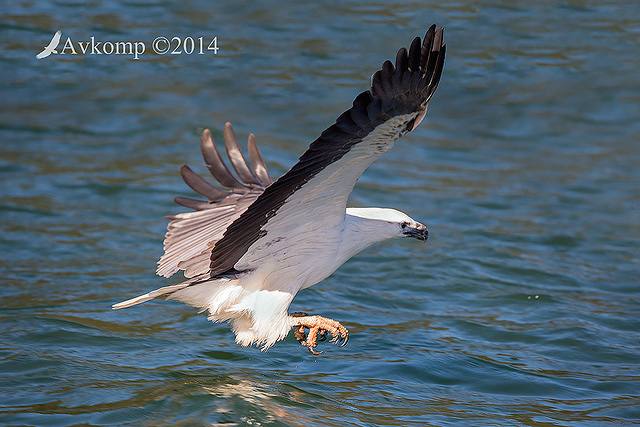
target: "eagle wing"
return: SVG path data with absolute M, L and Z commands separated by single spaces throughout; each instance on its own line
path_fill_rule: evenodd
M 210 184 L 184 164 L 179 171 L 185 182 L 196 192 L 208 200 L 202 200 L 180 197 L 174 199 L 177 204 L 193 209 L 195 211 L 182 213 L 167 217 L 170 221 L 164 242 L 165 253 L 158 262 L 157 274 L 168 278 L 180 270 L 184 270 L 184 275 L 189 278 L 209 272 L 210 254 L 213 247 L 222 237 L 227 227 L 241 215 L 272 182 L 253 135 L 249 135 L 248 144 L 251 167 L 243 155 L 230 123 L 226 123 L 223 132 L 224 145 L 229 159 L 237 177 L 227 167 L 216 147 L 209 129 L 203 132 L 201 139 L 201 151 L 208 169 L 216 180 L 231 191 L 222 190 Z
M 391 148 L 397 139 L 417 126 L 425 116 L 428 102 L 436 89 L 443 69 L 445 53 L 442 28 L 438 29 L 433 25 L 427 32 L 423 41 L 416 37 L 408 50 L 401 48 L 397 53 L 395 66 L 389 61 L 385 61 L 381 69 L 372 76 L 371 88 L 357 96 L 351 108 L 345 112 L 313 142 L 290 170 L 259 194 L 251 194 L 255 199 L 226 229 L 221 237 L 216 233 L 210 256 L 210 275 L 216 275 L 229 271 L 251 269 L 270 249 L 272 243 L 289 240 L 293 243 L 295 233 L 321 218 L 324 226 L 339 228 L 343 222 L 348 198 L 358 178 L 370 164 Z

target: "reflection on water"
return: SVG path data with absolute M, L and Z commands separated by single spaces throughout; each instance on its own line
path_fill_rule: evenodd
M 0 289 L 1 350 L 0 423 L 10 425 L 134 424 L 315 425 L 625 425 L 640 420 L 637 365 L 639 355 L 638 286 L 640 95 L 637 6 L 629 2 L 506 3 L 386 3 L 243 5 L 193 1 L 186 4 L 97 2 L 82 10 L 75 3 L 15 3 L 6 9 L 2 26 L 2 97 L 0 171 L 3 285 Z M 322 357 L 311 357 L 291 336 L 266 352 L 238 347 L 227 325 L 213 325 L 191 308 L 172 302 L 151 302 L 127 311 L 111 312 L 111 303 L 172 282 L 153 275 L 166 223 L 162 217 L 180 210 L 171 202 L 174 195 L 192 196 L 177 174 L 183 162 L 204 173 L 197 143 L 205 126 L 220 140 L 223 123 L 231 120 L 240 140 L 255 131 L 263 155 L 276 176 L 289 168 L 311 140 L 334 120 L 366 85 L 372 72 L 433 22 L 446 27 L 447 57 L 443 78 L 423 124 L 364 174 L 351 198 L 352 205 L 397 207 L 430 226 L 430 243 L 390 242 L 374 247 L 349 262 L 325 282 L 297 295 L 292 308 L 322 314 L 342 321 L 352 332 L 348 347 L 326 346 Z M 58 29 L 78 40 L 152 40 L 158 36 L 218 36 L 220 51 L 216 57 L 143 55 L 138 61 L 120 56 L 35 57 Z

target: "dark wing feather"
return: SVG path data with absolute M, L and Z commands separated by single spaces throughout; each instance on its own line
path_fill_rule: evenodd
M 261 185 L 261 182 L 257 178 L 246 161 L 230 123 L 226 122 L 223 132 L 223 137 L 228 157 L 231 162 L 234 169 L 245 185 Z
M 255 137 L 253 133 L 251 133 L 248 138 L 248 147 L 250 158 L 251 163 L 254 169 L 256 175 L 261 182 L 265 185 L 269 185 L 273 182 L 271 177 L 268 171 L 264 161 L 259 150 L 258 149 Z
M 179 197 L 174 199 L 177 204 L 196 210 L 171 216 L 164 242 L 165 253 L 158 262 L 157 274 L 168 278 L 179 270 L 184 270 L 185 277 L 192 277 L 209 272 L 209 260 L 211 249 L 222 236 L 227 227 L 247 209 L 272 181 L 267 170 L 252 133 L 249 138 L 249 150 L 252 162 L 257 165 L 254 172 L 244 158 L 230 124 L 226 122 L 223 133 L 226 149 L 232 166 L 238 177 L 230 171 L 218 151 L 209 130 L 205 130 L 201 137 L 201 151 L 207 167 L 213 176 L 221 185 L 230 189 L 230 192 L 211 185 L 187 166 L 183 165 L 179 171 L 186 184 L 207 200 Z
M 444 63 L 445 45 L 442 41 L 442 28 L 436 30 L 435 24 L 427 31 L 424 44 L 417 37 L 408 51 L 402 47 L 396 57 L 396 68 L 388 61 L 373 75 L 371 89 L 360 94 L 354 101 L 352 107 L 338 118 L 335 124 L 328 128 L 313 142 L 292 168 L 264 191 L 244 213 L 228 227 L 223 236 L 213 247 L 210 267 L 212 275 L 221 274 L 234 268 L 240 259 L 246 255 L 250 258 L 249 248 L 266 234 L 268 229 L 284 233 L 290 227 L 300 227 L 299 218 L 288 218 L 284 215 L 278 216 L 278 211 L 288 202 L 304 198 L 304 209 L 313 217 L 334 215 L 343 218 L 348 197 L 360 174 L 377 158 L 389 149 L 398 138 L 418 125 L 424 117 L 428 103 L 438 84 Z M 336 173 L 320 175 L 326 169 Z M 274 242 L 279 236 L 271 235 Z M 303 197 L 311 194 L 318 197 Z
M 209 202 L 212 202 L 220 200 L 230 195 L 232 193 L 216 188 L 190 169 L 187 165 L 182 165 L 180 169 L 180 173 L 185 183 L 197 193 L 207 198 Z
M 239 189 L 245 187 L 232 174 L 227 167 L 215 145 L 211 133 L 208 129 L 205 129 L 201 137 L 201 151 L 207 167 L 214 178 L 223 186 L 229 188 Z M 226 122 L 225 127 L 230 124 Z

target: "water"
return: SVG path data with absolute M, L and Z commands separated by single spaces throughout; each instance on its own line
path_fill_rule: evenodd
M 191 1 L 177 5 L 166 2 L 15 2 L 3 4 L 1 25 L 1 176 L 0 425 L 287 425 L 578 426 L 631 425 L 640 421 L 639 350 L 640 124 L 640 7 L 632 1 L 496 2 L 286 2 L 275 5 Z M 190 307 L 162 300 L 115 313 L 109 305 L 172 282 L 153 275 L 166 223 L 162 216 L 180 211 L 172 202 L 173 195 L 192 196 L 177 174 L 183 162 L 204 173 L 198 147 L 199 133 L 208 126 L 219 141 L 223 124 L 230 120 L 241 140 L 254 131 L 274 177 L 286 171 L 310 142 L 366 88 L 370 74 L 432 23 L 445 26 L 448 51 L 443 78 L 423 124 L 364 174 L 352 196 L 351 205 L 397 207 L 430 226 L 429 243 L 395 241 L 375 246 L 346 264 L 328 280 L 299 294 L 291 307 L 340 320 L 353 333 L 347 347 L 322 346 L 323 356 L 313 357 L 290 336 L 266 352 L 237 346 L 228 326 L 212 324 Z M 141 57 L 94 55 L 35 57 L 58 29 L 74 40 L 151 41 L 157 36 L 218 38 L 219 55 L 145 55 Z

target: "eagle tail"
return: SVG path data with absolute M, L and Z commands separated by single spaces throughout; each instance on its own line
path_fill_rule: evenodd
M 112 309 L 118 309 L 127 308 L 162 296 L 166 297 L 173 293 L 190 285 L 190 282 L 183 282 L 181 283 L 163 287 L 147 293 L 125 301 L 112 305 Z
M 183 289 L 209 279 L 209 275 L 205 274 L 180 283 L 167 286 L 151 291 L 147 293 L 125 301 L 112 305 L 112 309 L 116 310 L 119 309 L 126 308 L 152 300 L 161 297 L 168 299 L 176 292 Z

